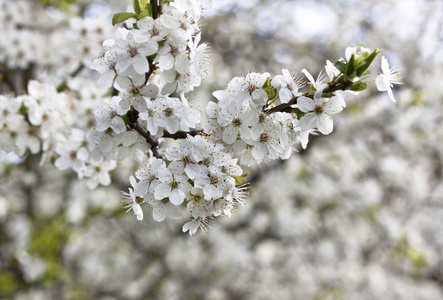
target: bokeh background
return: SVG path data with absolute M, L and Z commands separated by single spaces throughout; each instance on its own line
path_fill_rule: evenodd
M 72 173 L 59 171 L 49 163 L 39 166 L 39 155 L 19 159 L 3 151 L 0 172 L 0 299 L 221 299 L 372 299 L 443 300 L 443 83 L 443 1 L 431 0 L 309 0 L 216 0 L 202 22 L 203 38 L 212 46 L 212 64 L 209 77 L 190 97 L 203 108 L 214 90 L 223 89 L 231 78 L 252 71 L 280 74 L 282 68 L 300 72 L 304 68 L 317 75 L 327 59 L 335 60 L 342 56 L 346 47 L 363 44 L 372 49 L 377 48 L 402 71 L 404 84 L 395 90 L 396 104 L 373 87 L 356 97 L 348 97 L 345 111 L 334 117 L 334 132 L 327 136 L 312 136 L 307 150 L 301 150 L 286 161 L 279 161 L 250 171 L 251 193 L 248 205 L 228 219 L 223 219 L 206 235 L 190 236 L 181 232 L 183 220 L 154 222 L 147 208 L 143 222 L 137 221 L 132 213 L 125 214 L 120 201 L 120 190 L 127 190 L 129 176 L 136 167 L 130 162 L 122 163 L 113 175 L 113 185 L 90 190 Z M 12 92 L 7 80 L 13 81 L 20 93 L 32 77 L 56 84 L 77 70 L 79 61 L 86 65 L 100 54 L 102 40 L 113 37 L 112 14 L 126 9 L 131 1 L 53 0 L 2 0 L 0 4 L 0 92 Z M 76 85 L 69 87 L 87 101 L 92 101 L 99 92 L 84 78 L 95 75 L 84 69 Z M 87 122 L 87 116 L 78 119 Z

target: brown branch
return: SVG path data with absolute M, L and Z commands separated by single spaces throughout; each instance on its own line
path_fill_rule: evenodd
M 76 77 L 84 68 L 84 66 L 82 62 L 77 68 L 77 69 L 70 74 L 70 77 Z
M 264 110 L 265 113 L 269 114 L 277 112 L 289 112 L 292 110 L 291 105 L 297 104 L 297 102 L 298 96 L 293 98 L 287 103 L 283 103 L 267 110 Z
M 187 138 L 188 135 L 193 136 L 200 135 L 204 135 L 204 131 L 202 130 L 191 130 L 187 132 L 185 131 L 177 131 L 176 133 L 172 134 L 165 130 L 163 133 L 163 137 L 166 138 L 172 138 L 176 140 L 179 139 L 183 139 Z
M 137 123 L 134 129 L 135 130 L 141 134 L 151 146 L 151 150 L 154 156 L 154 157 L 158 158 L 163 159 L 163 157 L 158 151 L 158 147 L 159 143 L 157 139 L 151 135 L 149 131 L 145 129 L 137 122 Z
M 149 67 L 149 71 L 146 73 L 145 74 L 145 81 L 144 85 L 147 85 L 149 79 L 153 72 L 155 68 L 155 66 L 153 62 L 153 59 L 148 58 Z
M 158 151 L 158 147 L 159 143 L 157 139 L 151 135 L 149 131 L 142 127 L 138 122 L 139 112 L 135 109 L 127 112 L 128 120 L 128 125 L 131 129 L 135 130 L 146 139 L 147 143 L 151 145 L 151 150 L 154 156 L 161 159 L 163 158 L 161 154 Z
M 4 69 L 2 68 L 4 67 L 0 67 L 0 73 L 2 76 L 3 81 L 8 84 L 15 94 L 18 95 L 18 90 L 13 79 L 10 75 L 8 71 Z
M 156 19 L 158 17 L 159 13 L 159 11 L 158 0 L 150 0 L 150 3 L 152 7 L 153 19 Z

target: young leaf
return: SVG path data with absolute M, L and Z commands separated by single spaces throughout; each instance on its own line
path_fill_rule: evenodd
M 112 19 L 112 25 L 114 25 L 122 22 L 127 20 L 131 18 L 137 18 L 137 14 L 128 12 L 124 12 L 122 13 L 118 13 L 114 14 L 113 18 Z
M 378 54 L 380 53 L 380 49 L 376 49 L 366 57 L 357 68 L 356 71 L 357 76 L 359 76 L 359 77 L 363 74 L 368 70 Z
M 142 9 L 140 5 L 140 0 L 133 0 L 133 6 L 134 10 L 137 15 L 141 13 L 140 12 L 142 11 Z

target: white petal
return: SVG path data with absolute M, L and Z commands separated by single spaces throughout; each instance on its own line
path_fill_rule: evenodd
M 160 204 L 153 205 L 153 219 L 158 222 L 162 222 L 165 219 L 166 215 L 166 207 L 164 204 L 158 203 Z
M 326 114 L 321 114 L 317 119 L 317 124 L 316 124 L 318 129 L 322 134 L 326 135 L 331 133 L 333 129 L 333 122 L 332 117 Z
M 139 220 L 143 220 L 143 212 L 140 205 L 138 203 L 134 203 L 132 207 L 135 215 L 136 215 L 137 219 Z
M 254 158 L 258 160 L 259 160 L 263 159 L 267 152 L 267 148 L 265 144 L 263 143 L 258 143 L 254 148 L 252 153 Z
M 134 56 L 132 61 L 132 65 L 134 69 L 134 71 L 138 73 L 139 74 L 143 74 L 149 72 L 149 64 L 147 58 L 139 54 L 135 56 Z
M 305 69 L 302 70 L 302 71 L 314 87 L 316 87 L 316 82 L 312 75 Z
M 325 103 L 324 110 L 327 114 L 335 114 L 342 111 L 345 103 L 342 97 L 334 97 Z
M 283 103 L 287 103 L 291 100 L 293 95 L 291 91 L 289 89 L 285 88 L 281 88 L 279 92 L 280 101 Z
M 177 206 L 183 203 L 185 196 L 184 192 L 178 189 L 175 189 L 171 191 L 169 198 L 171 203 L 172 203 Z
M 138 47 L 138 52 L 144 56 L 149 56 L 157 52 L 158 50 L 158 45 L 156 42 L 150 41 L 152 42 L 149 42 L 140 47 Z
M 286 86 L 287 83 L 284 76 L 282 75 L 277 75 L 272 79 L 271 84 L 272 86 L 276 88 L 279 88 L 283 86 Z
M 226 127 L 223 133 L 223 141 L 227 143 L 228 144 L 233 144 L 237 138 L 238 132 L 238 131 L 233 125 Z
M 166 70 L 169 70 L 173 68 L 174 59 L 173 59 L 172 55 L 168 54 L 163 54 L 165 55 L 161 55 L 159 59 L 159 63 L 160 67 Z
M 115 76 L 115 72 L 112 70 L 107 70 L 109 71 L 105 71 L 99 78 L 97 82 L 98 86 L 103 89 L 106 89 L 111 87 Z
M 299 123 L 300 128 L 305 131 L 308 130 L 313 129 L 317 118 L 317 115 L 313 113 L 309 113 L 300 118 Z
M 386 90 L 390 89 L 390 84 L 385 75 L 383 74 L 381 74 L 377 76 L 375 82 L 376 82 L 376 86 L 379 92 L 380 91 L 388 91 Z
M 101 184 L 105 186 L 108 186 L 111 182 L 111 180 L 108 172 L 103 171 L 103 172 L 98 173 L 98 179 Z
M 396 102 L 396 99 L 395 99 L 391 88 L 390 88 L 387 90 L 389 98 L 394 102 Z
M 123 119 L 117 116 L 111 119 L 111 128 L 118 134 L 123 132 L 126 131 L 126 127 L 125 123 Z
M 171 189 L 169 185 L 165 184 L 161 183 L 163 184 L 160 184 L 156 187 L 154 192 L 154 196 L 156 200 L 161 200 L 168 197 L 171 193 Z
M 304 96 L 302 96 L 297 99 L 297 107 L 303 112 L 308 112 L 313 111 L 315 107 L 314 102 L 313 100 Z
M 130 57 L 123 57 L 118 60 L 115 67 L 118 73 L 120 74 L 127 70 L 131 64 L 132 60 Z
M 268 100 L 268 96 L 266 92 L 262 89 L 261 88 L 253 91 L 251 95 L 252 100 L 255 104 L 260 106 L 265 105 L 267 100 Z

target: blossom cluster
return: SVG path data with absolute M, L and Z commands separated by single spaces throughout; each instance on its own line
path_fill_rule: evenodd
M 134 0 L 134 11 L 115 14 L 112 23 L 119 24 L 114 39 L 103 40 L 103 53 L 91 63 L 90 68 L 98 72 L 97 88 L 69 76 L 56 87 L 32 80 L 28 86 L 28 96 L 2 96 L 1 103 L 5 119 L 0 130 L 0 147 L 23 155 L 28 148 L 32 153 L 43 152 L 43 160 L 52 156 L 54 165 L 61 170 L 71 168 L 82 178 L 88 178 L 88 187 L 95 188 L 98 184 L 107 185 L 111 183 L 110 173 L 123 160 L 129 157 L 140 165 L 134 176 L 130 177 L 131 188 L 123 196 L 126 208 L 133 211 L 139 220 L 143 219 L 142 205 L 145 203 L 153 209 L 153 219 L 159 221 L 185 213 L 190 220 L 182 229 L 193 235 L 199 228 L 205 233 L 218 216 L 231 216 L 238 206 L 246 204 L 247 187 L 243 185 L 247 176 L 246 168 L 278 159 L 288 159 L 299 146 L 306 149 L 310 134 L 330 134 L 333 130 L 333 121 L 331 116 L 344 110 L 346 93 L 356 94 L 367 88 L 371 65 L 380 51 L 363 47 L 346 49 L 345 56 L 334 63 L 327 61 L 325 69 L 316 79 L 304 68 L 302 76 L 283 68 L 281 75 L 272 76 L 268 73 L 249 73 L 244 76 L 233 78 L 224 89 L 212 93 L 216 100 L 208 103 L 203 118 L 186 95 L 192 91 L 207 77 L 209 62 L 209 46 L 201 41 L 200 24 L 203 8 L 210 7 L 211 1 L 144 1 Z M 390 69 L 387 60 L 382 57 L 382 73 L 375 80 L 379 90 L 387 91 L 393 101 L 392 84 L 401 82 L 396 68 Z M 94 22 L 73 20 L 70 26 L 78 32 L 82 41 L 79 45 L 85 49 L 89 29 L 96 33 L 100 32 Z M 86 103 L 80 99 L 90 98 L 89 92 L 94 90 L 98 96 Z M 80 67 L 88 64 L 87 55 Z
M 52 10 L 46 10 L 40 5 L 34 1 L 18 0 L 16 1 L 0 1 L 0 28 L 2 32 L 0 39 L 0 62 L 6 69 L 28 69 L 33 68 L 35 75 L 45 73 L 59 75 L 73 72 L 79 67 L 79 63 L 87 66 L 100 54 L 103 41 L 115 31 L 109 22 L 102 17 L 96 18 L 82 18 L 78 17 L 68 18 L 66 14 L 62 14 Z M 57 56 L 52 52 L 57 49 Z M 21 92 L 19 86 L 17 92 Z

